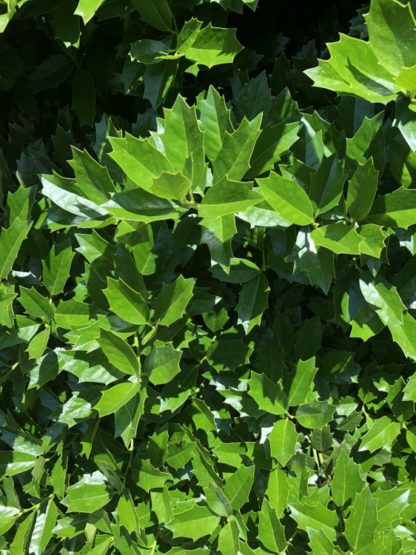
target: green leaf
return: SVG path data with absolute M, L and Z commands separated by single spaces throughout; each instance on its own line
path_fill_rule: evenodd
M 150 191 L 154 179 L 164 173 L 174 173 L 174 169 L 166 157 L 147 139 L 143 139 L 137 138 L 128 133 L 123 137 L 110 137 L 109 140 L 113 149 L 109 156 L 116 162 L 127 176 L 138 186 L 148 191 Z
M 100 418 L 116 412 L 130 401 L 140 390 L 140 384 L 136 381 L 128 381 L 126 382 L 117 384 L 103 391 L 99 400 L 94 406 L 94 409 L 98 411 Z
M 269 112 L 272 100 L 271 90 L 268 83 L 266 72 L 262 70 L 257 76 L 245 83 L 243 87 L 238 92 L 234 101 L 234 112 L 239 122 L 244 116 L 251 119 L 262 113 L 266 114 Z
M 185 313 L 187 307 L 192 297 L 195 281 L 194 279 L 179 276 L 176 280 L 168 284 L 163 284 L 162 288 L 157 297 L 153 318 L 161 325 L 165 326 L 169 326 L 181 318 Z
M 33 468 L 36 464 L 37 456 L 30 453 L 26 453 L 17 451 L 0 451 L 0 471 L 2 475 L 7 476 L 13 476 L 27 471 Z
M 213 27 L 210 23 L 202 28 L 202 23 L 194 18 L 186 22 L 178 36 L 177 51 L 193 62 L 206 66 L 210 68 L 217 65 L 232 63 L 235 57 L 243 46 L 237 40 L 233 29 Z
M 173 56 L 170 53 L 171 50 L 169 45 L 171 41 L 169 39 L 164 42 L 150 39 L 141 39 L 132 43 L 130 53 L 132 57 L 142 63 L 147 64 L 159 63 L 162 59 L 169 59 Z
M 28 234 L 31 227 L 31 224 L 16 218 L 7 229 L 2 229 L 0 233 L 0 251 L 4 253 L 0 262 L 0 279 L 4 279 L 7 278 L 12 269 L 22 244 L 27 237 Z
M 9 222 L 14 222 L 17 218 L 22 221 L 29 221 L 30 219 L 31 211 L 35 200 L 36 188 L 35 186 L 27 187 L 20 185 L 18 189 L 14 192 L 9 191 L 7 195 L 7 204 L 9 211 Z
M 246 345 L 238 335 L 234 333 L 229 333 L 221 336 L 212 346 L 209 350 L 207 359 L 209 363 L 219 371 L 226 370 L 234 370 L 242 365 L 247 364 L 252 351 L 248 345 Z
M 349 183 L 346 203 L 348 211 L 355 220 L 362 220 L 366 218 L 372 206 L 376 194 L 379 175 L 379 171 L 375 169 L 373 159 L 369 158 L 365 164 L 359 164 L 352 177 Z
M 98 204 L 106 201 L 115 190 L 113 183 L 106 167 L 99 164 L 95 159 L 91 157 L 87 151 L 82 151 L 72 146 L 71 150 L 73 158 L 68 162 L 73 170 L 75 177 L 75 182 L 77 187 L 86 198 Z
M 74 184 L 74 180 L 62 177 L 56 174 L 51 175 L 42 176 L 42 194 L 48 198 L 61 209 L 82 218 L 87 220 L 98 221 L 102 220 L 107 216 L 107 212 L 101 208 L 94 202 L 86 198 L 83 194 L 82 189 L 78 191 Z
M 57 326 L 66 329 L 70 329 L 89 324 L 91 320 L 90 313 L 90 308 L 88 304 L 73 300 L 62 301 L 58 304 L 55 315 L 55 321 Z
M 309 530 L 316 531 L 322 530 L 332 541 L 335 540 L 336 534 L 335 528 L 338 523 L 338 519 L 336 513 L 330 510 L 320 503 L 310 505 L 305 502 L 299 502 L 297 503 L 289 504 L 291 515 L 301 529 L 306 531 L 310 534 Z
M 171 31 L 173 24 L 173 15 L 167 1 L 165 0 L 156 0 L 152 2 L 148 2 L 147 0 L 132 0 L 134 6 L 143 20 L 151 26 L 161 31 Z
M 416 66 L 412 65 L 411 67 L 404 67 L 396 78 L 396 83 L 400 88 L 403 91 L 410 93 L 409 96 L 416 92 Z
M 413 360 L 416 360 L 416 351 L 414 342 L 413 338 L 416 331 L 416 319 L 412 317 L 409 313 L 403 313 L 403 325 L 394 325 L 393 323 L 389 323 L 389 328 L 392 335 L 393 340 L 399 345 L 405 355 Z
M 271 507 L 275 512 L 277 517 L 281 518 L 286 508 L 289 494 L 289 483 L 287 474 L 281 468 L 276 468 L 270 471 L 266 493 Z
M 217 218 L 235 214 L 237 212 L 242 211 L 261 202 L 262 198 L 258 193 L 253 190 L 251 183 L 246 183 L 228 180 L 226 177 L 221 182 L 217 183 L 209 189 L 198 209 L 199 215 L 204 218 Z
M 47 346 L 50 336 L 50 328 L 46 328 L 40 332 L 33 337 L 29 343 L 26 351 L 28 354 L 29 358 L 38 359 L 43 355 Z
M 63 363 L 63 359 L 60 360 L 55 351 L 49 351 L 36 362 L 35 365 L 30 372 L 30 380 L 28 385 L 28 389 L 37 387 L 38 388 L 43 387 L 48 382 L 56 377 L 62 369 Z
M 311 234 L 311 238 L 317 246 L 326 248 L 337 254 L 360 255 L 360 237 L 355 227 L 350 226 L 340 222 L 320 227 L 313 230 Z
M 372 496 L 368 487 L 366 487 L 359 493 L 357 493 L 351 506 L 351 512 L 345 523 L 345 530 L 344 534 L 348 541 L 352 549 L 356 552 L 364 548 L 372 543 L 377 523 L 377 501 Z
M 191 188 L 191 183 L 185 176 L 180 173 L 171 174 L 167 173 L 162 173 L 160 176 L 154 179 L 152 187 L 152 191 L 156 196 L 170 200 L 184 201 L 186 195 Z
M 310 200 L 307 194 L 297 182 L 293 179 L 288 179 L 272 172 L 269 177 L 256 180 L 260 187 L 261 192 L 265 199 L 279 215 L 288 221 L 293 224 L 304 225 L 313 223 L 313 208 Z
M 363 488 L 363 481 L 360 474 L 359 467 L 349 455 L 346 448 L 342 448 L 335 464 L 333 478 L 331 485 L 332 496 L 335 503 L 341 507 Z
M 153 109 L 157 110 L 158 108 L 165 99 L 175 79 L 178 67 L 178 63 L 176 59 L 166 59 L 157 64 L 146 64 L 143 78 L 144 82 L 144 88 L 143 97 L 149 101 Z
M 369 12 L 366 16 L 369 38 L 368 42 L 343 35 L 338 43 L 328 44 L 331 58 L 325 61 L 319 60 L 319 67 L 305 72 L 314 80 L 315 85 L 327 88 L 338 92 L 344 92 L 357 95 L 371 102 L 377 102 L 386 103 L 394 99 L 399 90 L 400 78 L 397 82 L 397 76 L 401 75 L 403 68 L 415 65 L 415 57 L 412 47 L 416 42 L 414 36 L 415 18 L 410 4 L 403 4 L 386 0 L 374 0 L 371 4 Z
M 133 289 L 121 279 L 116 280 L 108 277 L 107 282 L 107 287 L 104 291 L 105 297 L 106 295 L 111 310 L 118 316 L 127 322 L 138 325 L 146 324 L 149 316 L 149 310 L 146 302 L 141 295 L 141 294 Z
M 204 147 L 204 138 L 198 125 L 196 109 L 195 106 L 189 106 L 183 98 L 179 95 L 171 109 L 164 109 L 164 119 L 158 122 L 158 131 L 160 139 L 163 144 L 163 152 L 166 157 L 176 172 L 180 172 L 191 182 L 187 186 L 187 192 L 192 186 L 193 190 L 199 189 L 204 190 L 206 183 L 206 169 Z M 156 195 L 155 185 L 161 178 L 160 176 L 158 180 L 153 182 L 152 190 Z M 184 183 L 180 187 L 185 188 Z
M 135 189 L 114 194 L 111 199 L 101 206 L 101 210 L 105 210 L 106 213 L 120 219 L 135 222 L 139 222 L 150 223 L 156 221 L 171 219 L 177 219 L 179 215 L 170 201 L 157 196 L 144 190 L 138 189 Z
M 326 248 L 321 248 L 316 246 L 310 232 L 303 230 L 299 230 L 296 240 L 294 257 L 294 261 L 296 273 L 305 272 L 311 285 L 317 285 L 327 295 L 335 274 L 334 263 L 334 253 Z
M 336 155 L 323 158 L 319 168 L 311 177 L 311 181 L 308 193 L 310 198 L 316 209 L 316 214 L 322 214 L 337 206 L 341 196 L 345 179 L 342 162 L 338 159 Z
M 330 10 L 315 5 L 305 12 L 258 0 L 41 0 L 0 0 L 0 59 L 0 95 L 4 102 L 0 127 L 1 258 L 0 269 L 0 551 L 11 555 L 60 553 L 206 555 L 318 554 L 406 555 L 414 552 L 416 426 L 414 422 L 416 338 L 416 0 L 372 0 L 367 7 L 344 1 Z
M 19 509 L 15 507 L 9 507 L 0 505 L 0 518 L 1 516 L 0 533 L 3 535 L 12 527 L 19 516 Z
M 210 86 L 205 98 L 201 101 L 199 106 L 200 112 L 200 117 L 198 123 L 204 134 L 204 143 L 206 154 L 211 161 L 215 160 L 221 150 L 225 140 L 227 133 L 232 135 L 233 129 L 230 118 L 230 113 L 227 107 L 223 96 L 221 96 L 214 87 Z
M 99 7 L 103 4 L 104 0 L 79 0 L 78 5 L 74 13 L 79 16 L 83 19 L 84 24 L 87 24 L 94 16 Z
M 363 280 L 359 282 L 361 291 L 364 297 L 374 308 L 379 318 L 389 329 L 393 339 L 401 348 L 406 356 L 415 360 L 416 358 L 416 351 L 413 340 L 413 335 L 416 330 L 416 321 L 409 313 L 405 312 L 405 307 L 395 287 L 378 277 L 375 281 Z
M 298 140 L 298 134 L 300 127 L 300 123 L 296 122 L 289 123 L 283 122 L 275 125 L 268 125 L 262 129 L 261 133 L 256 142 L 250 162 L 251 167 L 246 176 L 249 178 L 253 178 L 269 170 L 273 169 L 275 164 L 279 161 L 283 154 L 288 151 L 293 144 Z
M 55 526 L 59 512 L 52 498 L 39 511 L 36 517 L 32 533 L 29 547 L 29 551 L 39 555 L 45 552 L 47 546 L 52 538 L 52 531 Z
M 369 423 L 369 428 L 367 433 L 362 437 L 359 449 L 359 451 L 368 451 L 373 452 L 379 449 L 384 448 L 390 449 L 400 433 L 400 424 L 391 420 L 387 416 L 383 416 Z
M 343 553 L 335 547 L 333 543 L 328 537 L 323 530 L 314 530 L 310 529 L 309 532 L 310 546 L 313 553 L 319 553 L 323 555 L 325 554 L 332 555 L 335 553 Z
M 261 114 L 250 121 L 244 118 L 237 129 L 232 133 L 225 131 L 221 149 L 212 164 L 213 170 L 213 177 L 214 184 L 225 181 L 238 181 L 243 178 L 250 167 L 250 160 L 257 140 L 260 134 Z
M 49 299 L 40 294 L 34 287 L 30 288 L 20 287 L 20 292 L 19 301 L 22 305 L 28 314 L 36 318 L 41 318 L 49 321 L 54 318 L 55 308 Z
M 182 537 L 187 538 L 191 538 L 194 542 L 203 537 L 211 534 L 220 521 L 220 517 L 213 514 L 207 507 L 196 505 L 189 509 L 174 515 L 172 519 L 165 523 L 165 525 L 173 534 L 175 538 Z
M 286 396 L 280 387 L 277 385 L 264 374 L 259 374 L 253 371 L 252 370 L 249 382 L 249 389 L 250 395 L 256 402 L 261 410 L 276 415 L 281 415 L 285 414 L 285 408 L 287 401 Z
M 403 66 L 412 66 L 415 62 L 415 57 L 416 39 L 414 35 L 414 29 L 416 25 L 416 21 L 412 11 L 411 4 L 402 4 L 398 2 L 390 2 L 387 0 L 377 0 L 371 3 L 370 10 L 366 17 L 366 22 L 372 47 L 379 60 L 382 60 L 385 68 L 395 75 Z
M 377 258 L 381 258 L 382 252 L 384 249 L 386 240 L 392 232 L 391 230 L 385 231 L 382 227 L 375 224 L 366 224 L 360 227 L 359 232 L 360 238 L 361 236 L 360 249 L 361 253 Z
M 67 281 L 69 278 L 71 266 L 75 254 L 70 246 L 59 247 L 54 244 L 46 260 L 42 261 L 43 273 L 43 281 L 51 296 L 57 295 L 63 292 Z
M 108 360 L 116 369 L 125 374 L 139 376 L 140 374 L 140 360 L 128 343 L 111 331 L 101 330 L 100 333 L 100 347 Z
M 316 401 L 309 403 L 300 405 L 296 412 L 296 418 L 300 425 L 306 428 L 313 429 L 321 428 L 327 424 L 332 418 L 336 408 L 324 401 Z
M 21 521 L 11 544 L 10 548 L 11 555 L 17 555 L 24 552 L 28 549 L 30 537 L 30 533 L 32 529 L 33 523 L 35 516 L 35 512 L 33 511 L 22 521 Z
M 400 325 L 403 321 L 403 314 L 405 307 L 395 287 L 380 278 L 369 281 L 362 279 L 359 281 L 361 291 L 365 299 L 372 305 L 378 309 L 377 312 L 381 320 L 386 324 L 390 322 L 394 325 Z
M 368 218 L 369 221 L 385 226 L 407 228 L 416 223 L 416 190 L 400 188 L 388 194 L 377 198 L 374 203 Z
M 284 467 L 296 453 L 296 446 L 298 438 L 298 434 L 295 426 L 292 421 L 287 418 L 279 420 L 275 423 L 268 437 L 271 455 Z
M 57 420 L 62 423 L 68 425 L 68 427 L 74 426 L 81 420 L 86 420 L 91 414 L 91 404 L 86 400 L 81 397 L 79 397 L 78 393 L 76 393 L 66 401 L 62 407 L 60 416 Z
M 163 346 L 153 347 L 144 364 L 144 370 L 152 384 L 157 385 L 165 384 L 171 381 L 180 371 L 180 361 L 182 356 L 182 352 L 173 348 L 173 346 L 168 344 Z
M 284 552 L 287 546 L 287 542 L 285 537 L 284 528 L 278 519 L 275 512 L 266 499 L 264 498 L 259 516 L 259 523 L 258 528 L 259 532 L 258 537 L 259 540 L 265 548 L 275 553 L 280 553 Z
M 308 395 L 312 388 L 314 378 L 317 371 L 315 360 L 315 356 L 305 361 L 301 360 L 297 363 L 296 369 L 290 387 L 288 398 L 288 406 L 298 406 L 308 401 Z
M 320 429 L 314 429 L 311 434 L 310 438 L 311 440 L 311 444 L 312 448 L 319 452 L 324 452 L 328 451 L 331 447 L 333 442 L 333 437 L 330 430 L 330 427 L 327 425 Z
M 112 496 L 108 488 L 104 475 L 100 471 L 96 471 L 91 474 L 86 474 L 76 483 L 68 487 L 62 503 L 67 507 L 69 512 L 84 513 L 93 513 L 106 505 L 111 500 Z
M 137 430 L 140 419 L 144 413 L 144 407 L 147 397 L 147 393 L 146 389 L 142 389 L 139 394 L 136 395 L 120 407 L 115 414 L 115 437 L 121 437 L 126 448 L 130 449 L 133 441 L 137 434 Z
M 371 43 L 347 35 L 341 34 L 339 42 L 327 44 L 330 55 L 329 60 L 319 60 L 319 66 L 304 72 L 314 81 L 314 85 L 338 92 L 355 95 L 370 102 L 386 104 L 395 99 L 398 89 L 394 82 L 394 77 L 378 60 Z
M 239 511 L 248 500 L 251 489 L 253 484 L 255 467 L 253 466 L 241 466 L 236 472 L 227 478 L 224 489 L 224 493 L 229 500 L 234 510 Z
M 409 378 L 403 391 L 403 400 L 407 400 L 416 402 L 416 374 L 412 374 Z
M 239 534 L 238 527 L 237 523 L 233 520 L 229 520 L 226 524 L 221 530 L 219 536 L 218 543 L 218 547 L 222 555 L 226 555 L 229 553 L 237 553 L 239 549 Z
M 8 286 L 3 284 L 3 285 L 0 289 L 0 323 L 5 326 L 9 328 L 14 327 L 14 319 L 15 319 L 13 307 L 13 302 L 17 295 L 14 291 L 14 286 Z
M 201 238 L 201 242 L 207 244 L 210 251 L 212 262 L 224 265 L 229 266 L 231 262 L 232 253 L 231 244 L 232 239 L 237 231 L 236 229 L 235 218 L 233 214 L 226 215 L 228 216 L 205 218 L 201 221 L 202 233 Z
M 210 271 L 215 278 L 226 283 L 243 284 L 243 286 L 248 283 L 253 281 L 257 278 L 262 275 L 257 265 L 249 260 L 236 258 L 232 257 L 229 262 L 229 263 L 225 269 L 218 265 L 213 265 Z
M 268 299 L 270 288 L 266 277 L 261 273 L 254 279 L 243 284 L 239 297 L 236 309 L 238 317 L 238 323 L 242 325 L 246 334 L 248 334 L 255 326 L 260 324 L 264 310 L 268 307 Z

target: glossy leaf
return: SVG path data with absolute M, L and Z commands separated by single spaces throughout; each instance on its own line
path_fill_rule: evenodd
M 163 31 L 168 31 L 172 29 L 173 19 L 173 15 L 166 0 L 156 0 L 155 2 L 149 3 L 145 0 L 133 0 L 133 4 L 144 21 L 156 29 Z
M 134 381 L 128 381 L 113 386 L 103 391 L 98 403 L 94 404 L 94 409 L 98 411 L 99 415 L 102 417 L 116 412 L 132 399 L 139 391 L 140 387 L 138 383 Z
M 342 506 L 363 488 L 363 483 L 358 466 L 350 456 L 345 448 L 343 448 L 340 453 L 336 461 L 333 478 L 331 485 L 332 496 L 337 505 Z
M 232 63 L 236 54 L 240 51 L 241 46 L 235 36 L 235 32 L 231 29 L 215 27 L 210 24 L 203 27 L 201 22 L 194 18 L 187 21 L 179 34 L 178 39 L 177 51 L 193 62 L 206 66 L 210 68 L 216 65 Z
M 0 233 L 0 248 L 4 255 L 1 260 L 0 265 L 0 278 L 2 279 L 6 278 L 12 269 L 20 248 L 23 242 L 26 238 L 29 232 L 31 225 L 26 222 L 16 218 L 9 227 L 5 229 L 3 228 Z
M 224 179 L 212 187 L 211 187 L 198 208 L 199 215 L 204 218 L 216 218 L 231 215 L 244 210 L 261 202 L 262 198 L 258 193 L 253 190 L 251 184 Z
M 190 538 L 195 541 L 202 537 L 209 535 L 219 522 L 219 517 L 215 515 L 206 507 L 197 505 L 192 508 L 179 513 L 166 523 L 165 526 L 173 533 L 174 537 L 181 537 Z
M 164 284 L 157 298 L 155 307 L 154 318 L 160 325 L 169 326 L 181 318 L 185 312 L 187 306 L 191 299 L 194 286 L 195 283 L 193 279 L 186 279 L 181 276 L 176 280 L 168 284 Z
M 147 305 L 140 293 L 134 290 L 127 284 L 121 280 L 115 280 L 111 278 L 108 278 L 107 283 L 107 287 L 104 291 L 108 301 L 111 310 L 121 318 L 133 324 L 144 324 L 148 321 L 149 310 Z
M 144 366 L 144 371 L 148 374 L 150 382 L 156 385 L 164 384 L 170 382 L 180 371 L 180 367 L 179 365 L 182 355 L 181 351 L 175 350 L 170 344 L 158 347 L 154 347 L 149 355 L 146 359 Z
M 314 357 L 305 361 L 301 360 L 297 364 L 294 376 L 290 386 L 288 401 L 289 406 L 298 406 L 307 401 L 309 392 L 311 391 L 314 377 L 317 371 Z
M 106 505 L 111 500 L 111 494 L 105 481 L 104 475 L 97 471 L 92 474 L 86 474 L 76 483 L 67 488 L 66 495 L 61 502 L 67 507 L 69 512 L 91 513 L 96 511 Z
M 290 459 L 295 455 L 298 436 L 295 426 L 288 418 L 279 420 L 275 423 L 271 432 L 268 436 L 270 447 L 270 452 L 273 457 L 275 457 L 282 466 L 286 466 Z
M 239 511 L 248 500 L 254 479 L 254 466 L 241 466 L 236 472 L 227 479 L 224 489 L 224 493 L 229 500 L 234 510 Z
M 265 500 L 263 500 L 262 507 L 259 517 L 259 537 L 261 542 L 265 547 L 273 552 L 279 553 L 284 551 L 287 545 L 283 527 L 269 503 Z
M 309 529 L 318 531 L 321 530 L 332 540 L 334 540 L 336 536 L 335 528 L 338 522 L 338 519 L 335 512 L 330 510 L 321 504 L 310 505 L 301 502 L 289 505 L 292 517 L 298 524 L 301 529 L 308 531 Z
M 231 133 L 225 130 L 221 148 L 212 164 L 213 168 L 214 184 L 223 180 L 238 181 L 243 178 L 250 166 L 250 161 L 255 145 L 260 133 L 261 118 L 260 115 L 250 121 L 246 119 L 243 120 L 235 131 Z
M 246 333 L 249 333 L 254 327 L 260 323 L 264 311 L 267 307 L 268 301 L 268 294 L 270 289 L 267 280 L 263 274 L 259 274 L 254 280 L 249 281 L 243 285 L 239 297 L 238 303 L 236 309 L 238 316 L 238 323 L 241 323 Z
M 379 171 L 375 169 L 373 161 L 371 157 L 366 164 L 359 164 L 351 179 L 348 186 L 347 205 L 348 210 L 352 217 L 357 220 L 363 220 L 368 214 L 375 198 L 378 182 Z
M 126 374 L 139 376 L 140 372 L 140 360 L 128 343 L 112 332 L 104 330 L 101 330 L 100 335 L 100 346 L 109 362 L 118 370 Z
M 74 255 L 74 253 L 69 245 L 61 249 L 59 249 L 54 245 L 49 254 L 48 258 L 42 262 L 43 268 L 43 280 L 51 296 L 52 296 L 62 293 L 70 274 L 70 270 Z
M 103 0 L 79 0 L 78 5 L 76 9 L 75 14 L 81 16 L 85 24 L 89 22 L 95 14 L 95 13 L 103 2 Z
M 310 199 L 306 193 L 296 181 L 287 179 L 275 173 L 271 173 L 269 177 L 258 180 L 261 192 L 266 200 L 279 215 L 291 223 L 301 225 L 306 225 L 313 222 L 313 208 Z
M 377 503 L 376 499 L 372 498 L 369 488 L 364 488 L 361 493 L 356 494 L 351 507 L 351 513 L 345 524 L 345 535 L 352 549 L 358 551 L 372 543 L 377 522 Z
M 390 421 L 388 417 L 384 416 L 370 423 L 368 432 L 363 437 L 359 449 L 361 451 L 368 451 L 372 452 L 381 448 L 390 448 L 400 432 L 400 425 L 398 422 Z

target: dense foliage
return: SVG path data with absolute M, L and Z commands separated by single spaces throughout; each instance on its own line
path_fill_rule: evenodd
M 416 395 L 416 1 L 372 0 L 370 5 L 337 0 L 314 3 L 223 0 L 0 0 L 0 193 L 2 201 L 0 243 L 0 551 L 10 555 L 73 554 L 317 554 L 408 555 L 416 553 L 416 422 L 413 414 Z

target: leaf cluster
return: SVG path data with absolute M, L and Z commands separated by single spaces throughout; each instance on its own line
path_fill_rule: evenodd
M 0 551 L 14 555 L 94 554 L 293 555 L 304 554 L 410 555 L 415 552 L 416 354 L 416 167 L 414 120 L 416 84 L 415 9 L 412 2 L 372 0 L 369 8 L 350 7 L 346 22 L 341 4 L 314 27 L 305 24 L 303 47 L 295 50 L 297 37 L 276 32 L 274 9 L 254 0 L 82 0 L 76 1 L 22 0 L 0 4 L 0 87 L 4 116 L 0 129 L 0 195 L 2 200 L 0 251 Z M 246 31 L 253 21 L 264 23 L 264 39 Z M 346 31 L 337 43 L 330 42 L 340 29 Z

